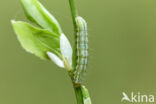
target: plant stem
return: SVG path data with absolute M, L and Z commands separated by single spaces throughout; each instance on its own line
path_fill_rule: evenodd
M 83 85 L 74 83 L 73 78 L 73 72 L 70 72 L 72 73 L 70 74 L 69 74 L 73 82 L 73 85 L 75 92 L 77 103 L 78 104 L 91 104 L 90 96 L 89 95 L 88 91 Z M 78 28 L 76 24 L 76 17 L 78 16 L 75 3 L 75 0 L 69 0 L 70 7 L 73 21 L 74 31 L 74 39 L 73 54 L 73 60 L 72 58 L 73 65 L 73 69 L 74 69 L 73 71 L 74 71 L 76 67 L 77 57 L 77 42 L 76 44 L 77 38 L 77 28 Z
M 75 71 L 77 56 L 77 49 L 76 42 L 77 36 L 76 35 L 77 31 L 76 18 L 78 14 L 77 13 L 75 0 L 69 0 L 70 7 L 71 11 L 71 13 L 73 21 L 74 31 L 74 39 L 73 54 L 73 61 L 72 59 L 73 63 L 73 67 Z M 80 85 L 79 87 L 76 87 L 73 81 L 73 85 L 75 92 L 77 103 L 78 104 L 83 104 L 83 97 Z M 71 79 L 73 79 L 72 77 Z
M 81 89 L 81 86 L 80 86 L 76 88 L 74 88 L 77 101 L 77 104 L 84 104 L 83 101 L 83 97 Z
M 75 0 L 69 0 L 70 7 L 71 11 L 72 19 L 73 19 L 74 33 L 74 37 L 75 41 L 74 39 L 73 53 L 73 68 L 77 67 L 76 66 L 77 54 L 77 49 L 76 42 L 77 36 L 76 35 L 77 31 L 76 18 L 78 16 L 76 8 L 76 7 L 75 3 L 76 5 Z M 75 69 L 74 68 L 74 70 L 75 70 Z

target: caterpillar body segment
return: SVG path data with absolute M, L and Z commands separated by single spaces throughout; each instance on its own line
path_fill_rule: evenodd
M 83 75 L 87 69 L 88 57 L 88 38 L 87 25 L 86 21 L 81 17 L 80 16 L 76 18 L 77 32 L 77 43 L 76 41 L 77 45 L 77 58 L 76 69 L 74 73 L 74 79 L 75 83 L 81 83 L 82 77 Z

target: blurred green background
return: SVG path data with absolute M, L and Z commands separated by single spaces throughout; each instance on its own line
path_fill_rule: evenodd
M 85 80 L 85 84 L 89 90 L 91 95 L 93 104 L 121 104 L 122 93 L 123 91 L 129 94 L 132 91 L 136 93 L 139 92 L 142 94 L 152 94 L 156 96 L 156 25 L 156 0 L 77 0 L 77 4 L 80 15 L 86 19 L 88 23 L 90 52 L 89 59 L 89 69 Z M 77 104 L 71 82 L 65 70 L 60 69 L 50 61 L 43 61 L 38 58 L 24 51 L 17 40 L 10 23 L 11 19 L 27 21 L 23 13 L 23 10 L 20 4 L 20 0 L 0 0 L 0 65 L 0 104 Z M 73 29 L 68 0 L 40 0 L 49 11 L 57 18 L 61 25 L 65 33 L 72 43 L 73 41 Z

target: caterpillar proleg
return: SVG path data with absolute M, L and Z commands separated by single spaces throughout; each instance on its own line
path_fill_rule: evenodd
M 77 31 L 77 40 L 76 45 L 77 43 L 77 60 L 76 69 L 74 73 L 74 79 L 75 83 L 81 83 L 81 78 L 82 76 L 85 72 L 87 68 L 88 58 L 88 38 L 87 25 L 86 21 L 81 17 L 79 15 L 76 19 Z

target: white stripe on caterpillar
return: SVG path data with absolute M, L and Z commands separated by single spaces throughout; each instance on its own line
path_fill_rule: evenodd
M 85 72 L 87 68 L 88 58 L 88 36 L 87 29 L 87 25 L 86 21 L 81 17 L 79 15 L 76 19 L 77 31 L 77 43 L 76 41 L 77 45 L 77 60 L 76 69 L 74 73 L 74 82 L 77 83 L 81 83 L 81 78 L 82 76 Z

